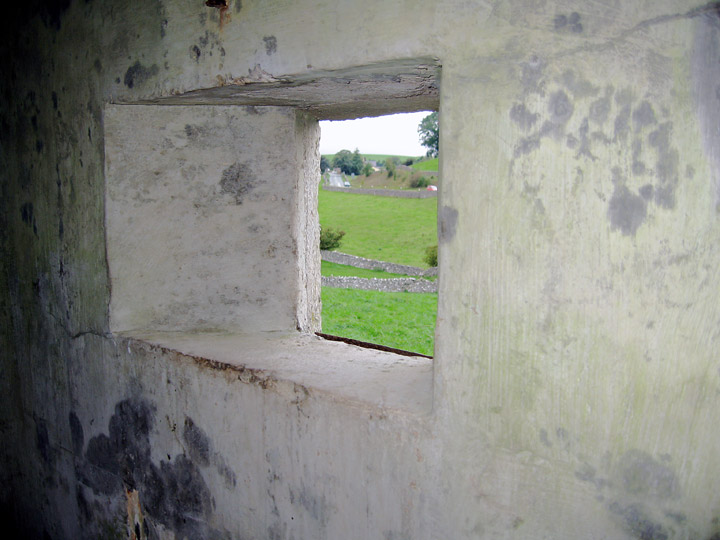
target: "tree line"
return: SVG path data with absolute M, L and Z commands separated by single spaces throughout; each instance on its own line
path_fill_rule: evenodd
M 324 172 L 332 167 L 340 169 L 344 174 L 353 175 L 357 175 L 364 174 L 369 175 L 372 171 L 372 167 L 369 163 L 365 163 L 357 147 L 354 152 L 345 149 L 340 151 L 334 155 L 331 162 L 322 155 L 320 164 L 321 172 Z M 439 137 L 438 116 L 438 112 L 434 112 L 423 118 L 418 127 L 421 145 L 427 148 L 427 157 L 437 157 L 439 153 Z M 394 174 L 396 162 L 394 158 L 390 158 L 386 161 L 385 165 L 390 175 Z

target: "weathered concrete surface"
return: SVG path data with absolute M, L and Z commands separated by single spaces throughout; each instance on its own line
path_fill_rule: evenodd
M 111 284 L 110 327 L 112 331 L 143 330 L 232 330 L 240 332 L 319 329 L 320 307 L 318 286 L 307 294 L 305 284 L 319 281 L 317 195 L 314 179 L 318 161 L 305 157 L 307 144 L 315 151 L 317 132 L 310 143 L 305 140 L 305 129 L 296 129 L 296 114 L 291 108 L 202 107 L 110 106 L 104 113 L 105 137 L 107 254 Z
M 678 1 L 606 2 L 457 1 L 367 2 L 282 1 L 274 3 L 232 0 L 225 11 L 190 2 L 42 2 L 9 6 L 0 24 L 0 230 L 0 396 L 0 499 L 7 528 L 38 538 L 344 538 L 525 538 L 716 539 L 720 531 L 720 436 L 720 373 L 717 360 L 720 318 L 717 110 L 720 20 L 718 3 Z M 316 162 L 315 122 L 303 112 L 283 117 L 294 106 L 331 118 L 432 106 L 440 102 L 443 192 L 439 194 L 440 292 L 431 413 L 418 415 L 398 403 L 390 409 L 346 394 L 372 391 L 368 382 L 317 391 L 322 382 L 264 383 L 262 350 L 240 339 L 230 353 L 209 335 L 183 333 L 173 348 L 112 334 L 112 236 L 107 236 L 105 112 L 111 102 L 206 108 L 278 106 L 279 121 L 259 146 L 238 149 L 258 157 L 280 150 L 301 173 L 287 176 L 277 196 L 294 200 L 275 216 L 285 229 L 258 233 L 257 244 L 282 243 L 280 266 L 253 253 L 246 262 L 262 273 L 282 273 L 298 285 L 263 293 L 268 306 L 282 298 L 278 327 L 311 325 L 316 282 L 303 285 L 314 228 L 310 186 L 299 181 Z M 242 306 L 239 319 L 268 315 Z M 309 366 L 309 356 L 298 346 L 298 366 Z M 418 377 L 417 393 L 428 393 L 427 378 Z M 243 190 L 219 193 L 233 203 Z M 203 162 L 199 149 L 184 158 Z M 180 325 L 190 320 L 170 309 Z M 411 385 L 400 394 L 415 400 Z M 269 344 L 267 359 L 279 352 Z

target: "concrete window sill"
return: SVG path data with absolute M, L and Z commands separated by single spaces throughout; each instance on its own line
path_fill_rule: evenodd
M 239 371 L 239 380 L 267 388 L 284 381 L 300 385 L 312 393 L 326 394 L 332 399 L 366 404 L 384 409 L 426 414 L 432 410 L 432 358 L 400 356 L 394 353 L 364 348 L 341 342 L 328 341 L 312 334 L 271 332 L 248 334 L 241 334 L 177 332 L 123 332 L 116 336 L 135 340 L 192 358 L 196 363 L 215 369 Z

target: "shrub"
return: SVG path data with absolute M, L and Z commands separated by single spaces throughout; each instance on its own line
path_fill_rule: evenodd
M 340 246 L 342 237 L 345 235 L 345 232 L 340 230 L 336 231 L 329 227 L 326 230 L 321 227 L 320 236 L 320 250 L 330 250 L 338 248 Z
M 409 184 L 411 188 L 422 188 L 426 187 L 430 185 L 430 181 L 427 177 L 413 173 Z
M 438 245 L 426 247 L 424 260 L 430 267 L 434 267 L 438 266 Z

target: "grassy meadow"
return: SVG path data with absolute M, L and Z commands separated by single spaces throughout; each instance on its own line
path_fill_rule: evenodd
M 434 347 L 434 332 L 437 307 L 437 294 L 427 293 L 397 293 L 322 287 L 323 320 L 322 331 L 326 333 L 378 344 L 432 356 Z
M 424 258 L 426 248 L 437 243 L 437 199 L 407 199 L 325 191 L 320 188 L 318 205 L 321 226 L 345 231 L 339 251 L 367 258 L 427 268 Z
M 368 258 L 423 267 L 428 266 L 423 259 L 426 247 L 437 243 L 437 199 L 404 199 L 319 190 L 319 212 L 321 225 L 346 231 L 338 251 Z M 322 332 L 429 355 L 433 354 L 437 293 L 397 293 L 322 287 Z M 353 276 L 367 278 L 390 278 L 403 276 L 378 270 L 368 270 L 322 261 L 322 276 Z
M 439 158 L 435 157 L 437 158 L 432 158 L 417 162 L 412 164 L 411 167 L 416 170 L 421 171 L 438 171 L 439 167 Z

